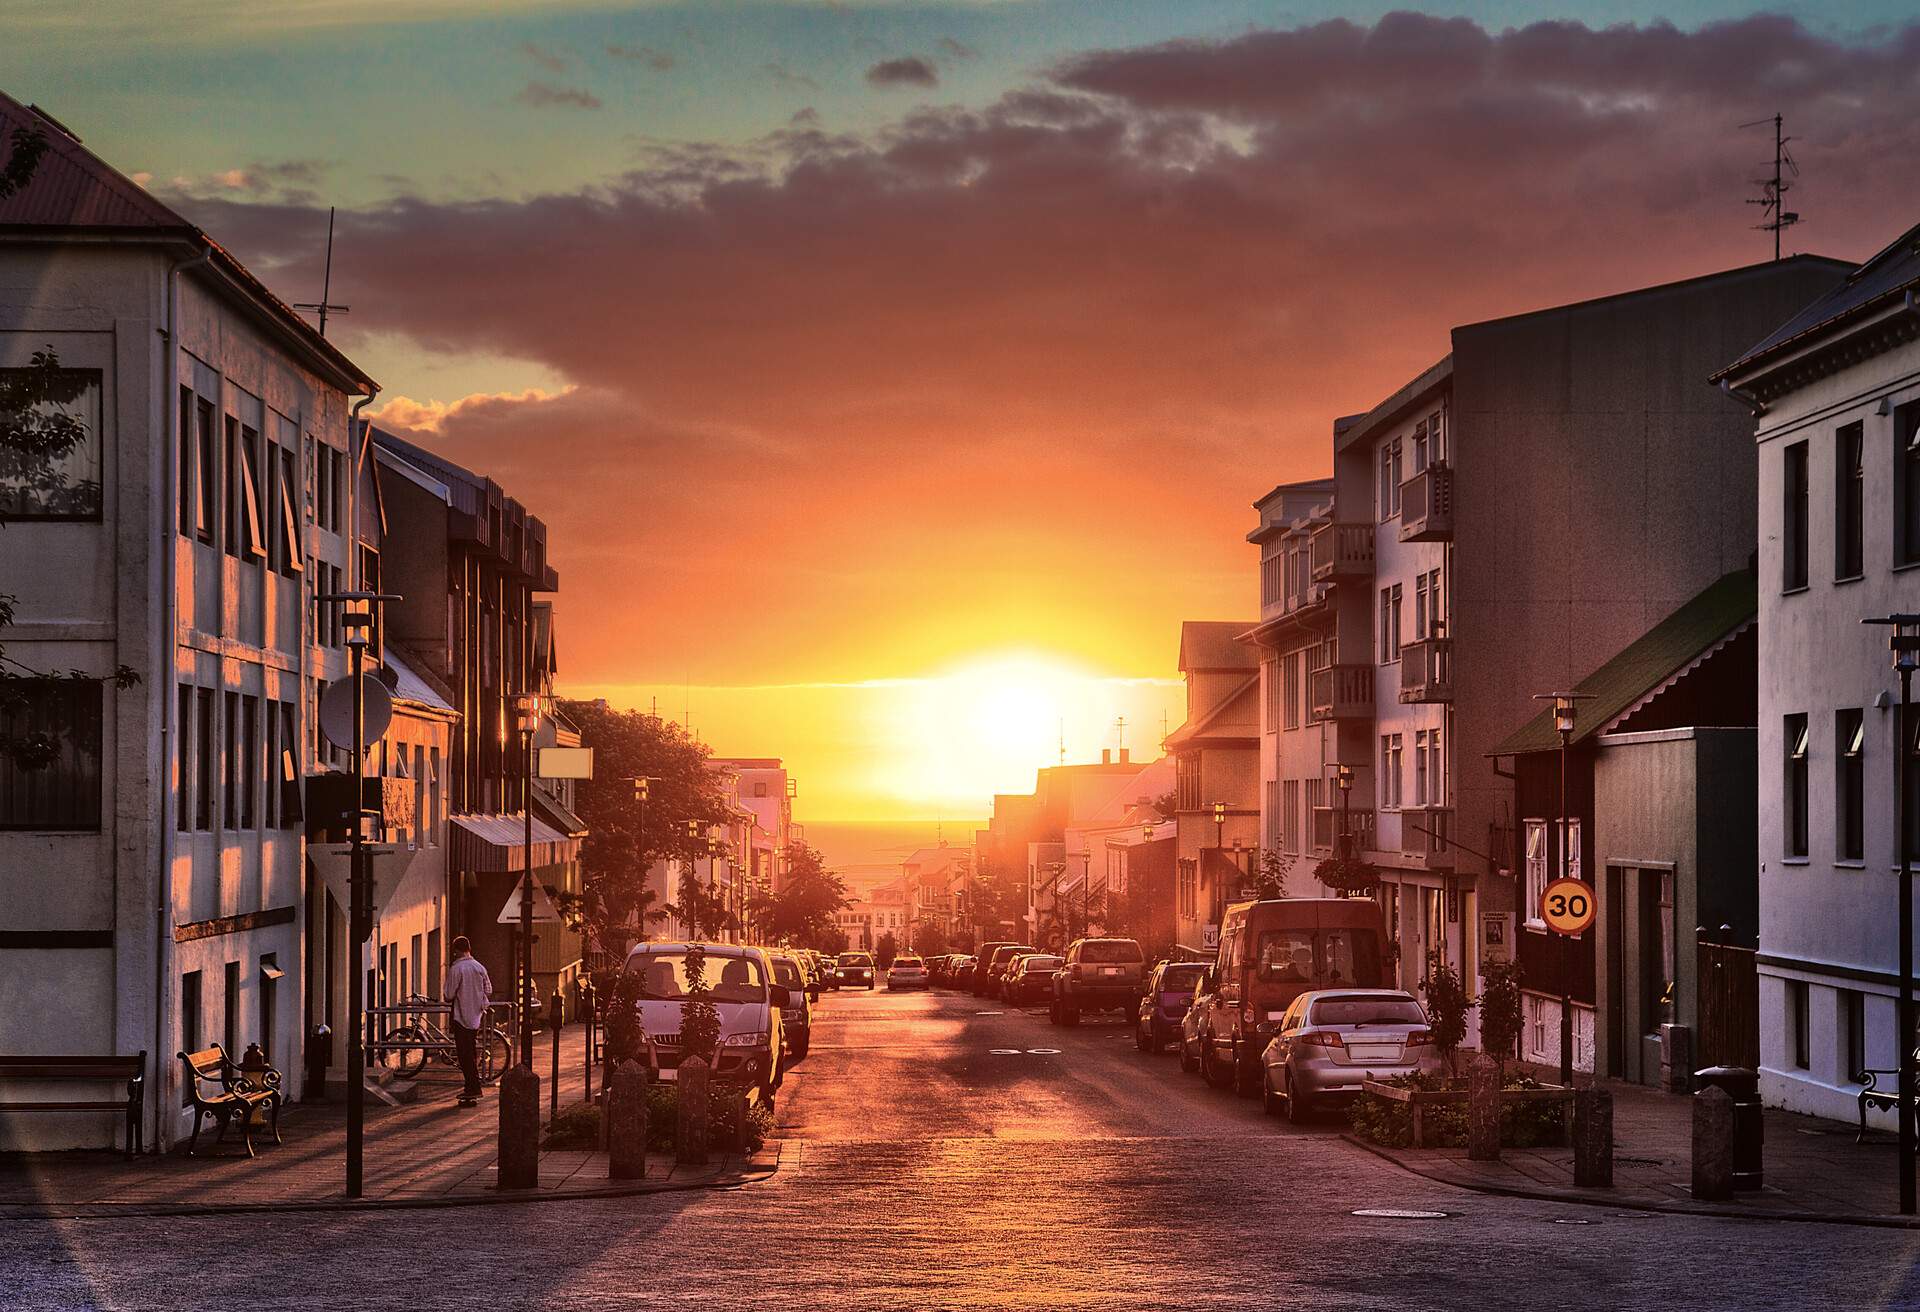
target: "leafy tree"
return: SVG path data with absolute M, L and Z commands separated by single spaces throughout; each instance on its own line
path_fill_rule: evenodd
M 801 841 L 789 843 L 786 875 L 780 890 L 756 896 L 750 905 L 750 915 L 761 937 L 772 941 L 818 948 L 837 932 L 836 914 L 850 902 L 841 876 L 825 868 L 820 852 Z
M 0 167 L 0 199 L 6 199 L 23 189 L 32 178 L 49 144 L 42 131 L 18 126 L 11 135 L 9 155 Z
M 887 969 L 898 954 L 898 943 L 894 934 L 889 930 L 881 936 L 874 946 L 874 954 L 878 968 L 882 970 Z
M 971 887 L 971 911 L 977 941 L 989 941 L 1000 937 L 1001 930 L 1007 925 L 1020 926 L 1027 911 L 1027 878 L 1025 868 L 1006 869 L 983 859 Z
M 1437 1050 L 1446 1061 L 1450 1072 L 1456 1071 L 1455 1053 L 1466 1032 L 1466 1015 L 1472 1004 L 1458 974 L 1440 952 L 1430 952 L 1428 958 L 1428 971 L 1422 985 L 1426 994 L 1430 1025 Z
M 1517 961 L 1499 961 L 1483 963 L 1481 972 L 1484 984 L 1479 1001 L 1481 1013 L 1481 1035 L 1483 1051 L 1502 1065 L 1514 1057 L 1524 1021 L 1520 987 L 1521 971 Z
M 914 925 L 912 935 L 912 943 L 914 950 L 924 956 L 936 956 L 948 952 L 948 939 L 944 926 L 929 918 L 923 918 Z
M 685 971 L 687 983 L 685 1000 L 682 1005 L 681 1032 L 682 1053 L 687 1057 L 699 1057 L 712 1066 L 716 1058 L 721 1030 L 720 1018 L 705 977 L 705 951 L 697 946 L 687 952 Z
M 1260 849 L 1253 882 L 1256 899 L 1267 900 L 1285 898 L 1287 894 L 1287 881 L 1295 859 L 1272 848 Z

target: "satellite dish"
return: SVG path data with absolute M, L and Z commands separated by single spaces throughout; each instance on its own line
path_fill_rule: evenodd
M 354 711 L 353 682 L 351 678 L 337 681 L 320 698 L 319 713 L 320 726 L 327 739 L 337 747 L 351 751 L 354 743 Z M 359 679 L 364 691 L 362 745 L 378 742 L 384 735 L 392 719 L 392 699 L 386 687 L 375 676 L 363 674 Z

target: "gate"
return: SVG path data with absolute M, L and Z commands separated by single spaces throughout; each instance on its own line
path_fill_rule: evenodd
M 1759 1069 L 1757 950 L 1700 940 L 1697 948 L 1699 1007 L 1696 1068 L 1719 1065 Z

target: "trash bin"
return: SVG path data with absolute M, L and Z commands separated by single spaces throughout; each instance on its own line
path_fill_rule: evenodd
M 320 1024 L 313 1028 L 306 1041 L 304 1056 L 305 1075 L 304 1082 L 304 1101 L 325 1102 L 327 1073 L 330 1063 L 332 1031 L 326 1024 Z
M 1721 1088 L 1734 1102 L 1732 1184 L 1735 1190 L 1760 1190 L 1763 1184 L 1763 1154 L 1764 1126 L 1762 1105 L 1758 1092 L 1758 1072 L 1739 1067 L 1716 1066 L 1694 1071 L 1693 1086 L 1696 1092 L 1709 1088 Z

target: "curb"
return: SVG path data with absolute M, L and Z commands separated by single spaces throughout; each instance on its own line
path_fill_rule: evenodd
M 1464 1181 L 1424 1170 L 1396 1155 L 1394 1151 L 1366 1141 L 1348 1132 L 1340 1138 L 1418 1177 L 1461 1190 L 1490 1195 L 1604 1208 L 1752 1221 L 1829 1224 L 1888 1229 L 1920 1230 L 1920 1218 L 1899 1215 L 1814 1212 L 1777 1212 L 1769 1210 L 1683 1202 L 1671 1199 L 1625 1194 L 1610 1199 L 1571 1189 L 1534 1188 Z
M 105 1220 L 133 1217 L 169 1218 L 258 1214 L 326 1213 L 457 1208 L 610 1199 L 737 1188 L 767 1180 L 779 1170 L 778 1151 L 768 1160 L 760 1153 L 734 1170 L 696 1181 L 623 1184 L 583 1189 L 494 1191 L 474 1194 L 417 1198 L 359 1199 L 334 1198 L 284 1202 L 184 1205 L 124 1203 L 71 1204 L 30 1207 L 0 1204 L 0 1225 L 25 1222 Z

